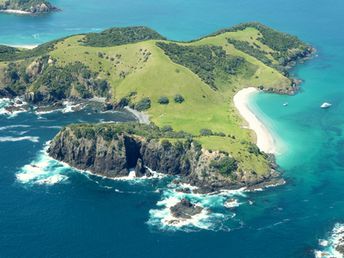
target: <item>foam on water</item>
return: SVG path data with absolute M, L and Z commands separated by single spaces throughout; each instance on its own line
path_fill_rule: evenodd
M 35 143 L 39 142 L 39 137 L 35 136 L 23 136 L 19 137 L 7 136 L 2 136 L 4 137 L 0 137 L 0 142 L 11 142 L 26 141 L 30 141 Z
M 179 230 L 188 232 L 202 230 L 210 230 L 217 231 L 219 230 L 228 231 L 235 228 L 241 227 L 242 225 L 241 221 L 234 218 L 236 214 L 231 210 L 225 207 L 226 201 L 230 198 L 237 203 L 236 207 L 242 204 L 237 201 L 237 198 L 245 198 L 244 189 L 229 191 L 222 191 L 215 194 L 200 194 L 192 192 L 198 188 L 183 184 L 178 186 L 172 183 L 168 187 L 167 189 L 163 190 L 162 199 L 156 204 L 158 208 L 149 210 L 150 217 L 147 224 L 154 228 L 165 231 L 179 231 Z M 182 219 L 174 217 L 170 209 L 172 207 L 182 200 L 184 198 L 190 200 L 195 205 L 203 208 L 202 212 L 188 219 Z M 190 189 L 190 192 L 186 193 L 179 190 L 186 188 Z
M 39 152 L 35 160 L 29 164 L 22 167 L 20 171 L 16 174 L 16 178 L 18 182 L 23 184 L 40 185 L 53 185 L 68 180 L 68 176 L 66 174 L 70 167 L 63 164 L 49 157 L 47 153 L 48 143 L 46 143 L 44 149 Z
M 4 126 L 0 127 L 0 131 L 3 131 L 8 129 L 23 128 L 27 128 L 31 126 L 28 125 L 7 125 L 9 126 Z
M 11 102 L 9 98 L 4 98 L 0 99 L 0 115 L 6 114 L 8 113 L 6 109 L 5 108 L 9 106 Z
M 6 98 L 0 99 L 0 115 L 5 115 L 11 118 L 15 117 L 19 114 L 27 111 L 23 106 L 27 105 L 27 102 L 23 101 L 20 97 L 15 97 L 17 98 L 10 100 L 12 99 Z M 12 112 L 6 109 L 9 107 L 12 106 L 15 108 L 17 108 L 18 109 Z
M 166 175 L 157 172 L 150 169 L 151 168 L 145 167 L 149 170 L 150 174 L 149 176 L 145 175 L 141 177 L 137 177 L 135 172 L 134 170 L 130 170 L 129 174 L 126 176 L 118 177 L 112 178 L 114 177 L 108 177 L 100 175 L 98 175 L 86 170 L 82 170 L 75 168 L 69 167 L 75 170 L 88 176 L 96 177 L 105 179 L 109 179 L 115 181 L 126 181 L 133 184 L 146 182 L 148 180 L 156 179 L 160 179 L 166 177 Z M 63 162 L 57 161 L 64 165 L 64 166 L 68 167 L 69 165 Z
M 58 108 L 49 110 L 41 111 L 35 111 L 35 114 L 39 116 L 53 113 L 57 112 L 68 113 L 74 112 L 83 108 L 81 103 L 76 104 L 70 101 L 65 101 L 63 102 L 63 106 L 62 108 Z
M 330 234 L 328 239 L 327 240 L 323 239 L 320 239 L 319 242 L 320 250 L 315 250 L 314 254 L 316 258 L 324 258 L 324 257 L 328 258 L 332 257 L 337 258 L 343 258 L 344 254 L 340 253 L 337 249 L 340 245 L 344 250 L 344 224 L 337 223 L 334 227 Z
M 75 104 L 72 102 L 68 101 L 64 101 L 63 104 L 65 106 L 62 110 L 62 113 L 70 113 L 75 111 L 75 109 L 81 107 L 81 104 Z

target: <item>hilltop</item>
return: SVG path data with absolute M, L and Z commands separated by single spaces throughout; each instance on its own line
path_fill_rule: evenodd
M 234 159 L 237 165 L 236 172 L 243 178 L 253 176 L 261 179 L 270 174 L 272 168 L 271 158 L 256 147 L 254 134 L 250 131 L 242 128 L 243 122 L 233 104 L 233 97 L 240 89 L 250 86 L 266 91 L 284 94 L 295 94 L 298 89 L 297 80 L 290 77 L 288 71 L 297 62 L 311 56 L 313 49 L 294 36 L 279 32 L 259 23 L 244 23 L 189 42 L 180 42 L 170 41 L 156 32 L 146 27 L 113 28 L 102 32 L 71 36 L 41 45 L 33 50 L 24 50 L 0 45 L 0 95 L 7 96 L 26 95 L 27 99 L 36 104 L 47 104 L 72 97 L 86 99 L 96 96 L 106 98 L 109 104 L 117 108 L 128 106 L 148 114 L 152 123 L 158 127 L 166 130 L 185 133 L 202 145 L 203 150 L 224 152 Z
M 18 14 L 37 14 L 48 13 L 53 11 L 57 11 L 58 9 L 49 2 L 45 0 L 0 0 L 0 12 L 4 12 Z

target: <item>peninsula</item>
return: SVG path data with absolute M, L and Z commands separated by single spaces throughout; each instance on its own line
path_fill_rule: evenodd
M 12 14 L 29 15 L 35 15 L 53 12 L 54 11 L 58 11 L 59 9 L 51 4 L 51 3 L 45 0 L 0 0 L 0 12 Z
M 243 187 L 256 187 L 281 183 L 274 160 L 273 149 L 262 147 L 254 132 L 247 128 L 240 105 L 241 97 L 233 97 L 240 91 L 249 87 L 258 90 L 282 94 L 295 94 L 298 90 L 299 81 L 290 77 L 288 70 L 298 62 L 311 56 L 315 50 L 292 35 L 279 32 L 259 23 L 253 22 L 238 25 L 189 42 L 170 41 L 151 29 L 144 27 L 113 28 L 102 32 L 71 36 L 41 45 L 31 50 L 0 46 L 0 96 L 12 98 L 22 96 L 30 103 L 37 105 L 50 105 L 67 99 L 89 99 L 95 97 L 105 98 L 108 109 L 119 109 L 127 107 L 143 113 L 149 118 L 150 124 L 131 123 L 127 124 L 83 124 L 66 126 L 52 141 L 48 153 L 54 158 L 65 162 L 75 167 L 95 174 L 112 178 L 126 176 L 134 170 L 136 177 L 151 176 L 151 169 L 164 174 L 180 176 L 180 180 L 199 187 L 201 192 L 206 192 Z

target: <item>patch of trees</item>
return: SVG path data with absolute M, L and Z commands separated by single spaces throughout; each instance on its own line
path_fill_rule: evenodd
M 55 44 L 59 42 L 64 40 L 64 38 L 62 39 L 56 40 L 42 44 L 35 48 L 31 49 L 25 49 L 21 50 L 17 48 L 9 47 L 0 45 L 0 61 L 13 61 L 11 62 L 18 60 L 31 58 L 36 57 L 44 56 L 48 54 L 50 52 L 54 50 L 54 48 Z
M 29 74 L 25 63 L 11 63 L 7 66 L 5 75 L 6 85 L 19 95 L 25 93 L 26 89 L 31 86 L 33 90 L 38 90 L 43 89 L 52 99 L 60 100 L 70 96 L 71 90 L 74 86 L 82 98 L 89 98 L 95 96 L 108 97 L 109 86 L 107 81 L 99 79 L 96 79 L 97 74 L 90 71 L 85 65 L 80 62 L 71 63 L 63 67 L 61 67 L 54 65 L 48 65 L 48 61 L 49 57 L 46 56 L 35 61 L 37 65 L 41 67 L 37 74 Z
M 201 129 L 200 132 L 200 136 L 215 136 L 226 137 L 226 134 L 222 132 L 213 132 L 212 130 L 205 128 L 203 129 Z
M 73 125 L 69 126 L 75 135 L 79 138 L 94 138 L 97 134 L 104 138 L 104 140 L 110 141 L 114 139 L 116 140 L 120 134 L 126 133 L 132 135 L 142 136 L 148 139 L 159 139 L 163 138 L 174 139 L 183 139 L 192 142 L 192 135 L 189 134 L 182 131 L 174 132 L 176 131 L 165 131 L 153 124 L 148 125 L 131 122 L 126 123 L 110 124 L 81 124 Z M 201 148 L 201 146 L 198 147 Z
M 287 51 L 293 49 L 305 49 L 309 46 L 303 42 L 295 36 L 286 33 L 280 32 L 258 22 L 251 22 L 249 23 L 244 23 L 234 26 L 230 28 L 223 29 L 217 32 L 210 35 L 211 36 L 215 36 L 224 33 L 229 32 L 233 32 L 245 30 L 247 28 L 256 28 L 260 33 L 261 37 L 257 39 L 272 49 L 276 51 L 281 51 L 279 52 Z
M 231 173 L 237 170 L 238 166 L 237 162 L 234 158 L 227 156 L 226 156 L 218 160 L 213 160 L 210 165 L 222 174 L 226 176 L 232 175 L 231 174 Z
M 257 145 L 252 143 L 248 143 L 248 149 L 249 153 L 256 155 L 256 156 L 261 154 L 261 152 Z
M 221 47 L 217 46 L 201 45 L 203 46 L 184 46 L 174 43 L 170 43 L 158 42 L 157 46 L 164 50 L 165 54 L 169 56 L 173 62 L 184 66 L 188 68 L 200 77 L 201 79 L 215 90 L 218 89 L 215 82 L 216 78 L 216 74 L 219 72 L 225 74 L 229 76 L 238 74 L 240 70 L 246 63 L 244 59 L 240 57 L 235 57 L 227 54 L 225 50 Z
M 86 35 L 82 41 L 84 45 L 96 47 L 104 47 L 121 45 L 138 42 L 142 41 L 155 39 L 156 40 L 164 40 L 165 38 L 158 33 L 151 29 L 143 26 L 135 27 L 112 28 L 99 33 L 90 33 Z
M 267 56 L 268 53 L 256 47 L 252 46 L 249 42 L 245 41 L 237 40 L 229 38 L 228 41 L 230 44 L 234 45 L 235 48 L 249 55 L 254 57 L 265 64 L 269 66 L 271 66 L 272 62 Z

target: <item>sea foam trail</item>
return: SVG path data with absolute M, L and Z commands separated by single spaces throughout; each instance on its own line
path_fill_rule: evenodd
M 229 231 L 237 228 L 242 227 L 242 222 L 234 217 L 237 215 L 233 212 L 233 208 L 237 207 L 244 202 L 238 202 L 238 200 L 246 197 L 243 189 L 231 191 L 224 191 L 213 194 L 197 194 L 192 192 L 197 188 L 187 185 L 178 185 L 171 184 L 167 189 L 163 190 L 162 199 L 156 204 L 158 208 L 149 210 L 150 219 L 147 222 L 148 225 L 159 230 L 168 231 L 182 231 L 189 232 L 201 230 L 224 231 Z M 203 208 L 202 212 L 187 219 L 175 218 L 169 209 L 185 198 L 194 204 Z M 226 208 L 225 202 L 229 199 L 237 204 Z M 190 189 L 190 193 L 181 192 L 180 189 Z
M 328 240 L 322 239 L 319 240 L 320 250 L 315 250 L 314 254 L 316 258 L 343 258 L 344 254 L 337 251 L 338 247 L 341 247 L 341 249 L 344 249 L 344 224 L 337 223 L 334 227 L 330 234 Z
M 4 126 L 0 127 L 0 131 L 3 131 L 8 129 L 23 128 L 27 128 L 31 126 L 28 125 L 7 125 L 9 126 Z
M 7 136 L 3 136 L 5 137 L 0 137 L 0 142 L 11 142 L 26 141 L 30 141 L 35 143 L 39 142 L 39 137 L 35 136 L 25 136 L 19 137 Z

